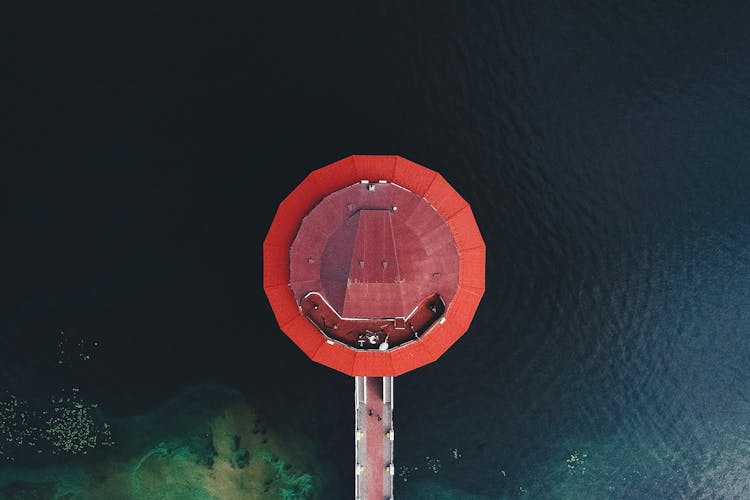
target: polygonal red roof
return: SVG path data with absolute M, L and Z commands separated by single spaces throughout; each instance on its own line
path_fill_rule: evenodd
M 281 329 L 314 360 L 350 375 L 395 376 L 435 360 L 466 331 L 484 291 L 485 246 L 469 206 L 438 173 L 397 156 L 351 156 L 313 172 L 281 203 L 264 243 L 264 287 Z M 380 349 L 370 349 L 365 337 L 376 339 Z

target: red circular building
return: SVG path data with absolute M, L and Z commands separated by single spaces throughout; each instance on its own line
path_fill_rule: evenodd
M 436 360 L 467 330 L 484 292 L 485 246 L 469 205 L 438 173 L 398 156 L 351 156 L 310 173 L 280 205 L 264 243 L 264 288 L 280 327 L 311 359 L 351 376 L 392 377 Z

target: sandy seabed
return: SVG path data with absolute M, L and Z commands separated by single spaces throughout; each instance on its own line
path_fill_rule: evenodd
M 326 465 L 315 456 L 315 449 L 305 437 L 288 430 L 275 428 L 259 417 L 240 393 L 218 386 L 200 386 L 186 390 L 151 413 L 112 421 L 112 436 L 115 444 L 71 465 L 61 456 L 59 465 L 36 467 L 11 466 L 0 469 L 0 498 L 25 500 L 40 499 L 69 500 L 146 500 L 261 499 L 317 499 L 325 489 Z

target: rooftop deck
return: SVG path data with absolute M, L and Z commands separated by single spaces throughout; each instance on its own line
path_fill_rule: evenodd
M 408 316 L 404 317 L 374 319 L 370 318 L 345 318 L 340 316 L 325 299 L 322 295 L 316 292 L 310 292 L 302 300 L 300 306 L 303 314 L 326 336 L 358 349 L 386 349 L 398 346 L 410 341 L 416 340 L 430 328 L 441 317 L 445 310 L 445 305 L 438 294 L 434 293 L 422 299 Z

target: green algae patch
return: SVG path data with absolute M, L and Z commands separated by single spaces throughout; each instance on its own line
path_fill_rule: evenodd
M 187 500 L 199 500 L 213 497 L 203 485 L 202 465 L 197 459 L 196 455 L 186 446 L 172 446 L 165 443 L 160 443 L 138 460 L 131 468 L 128 480 L 128 484 L 131 495 L 136 498 L 181 498 Z
M 57 500 L 187 500 L 280 499 L 296 500 L 323 498 L 324 481 L 321 461 L 310 452 L 314 449 L 304 436 L 271 426 L 251 408 L 241 394 L 222 387 L 200 386 L 184 392 L 151 413 L 112 421 L 112 433 L 118 443 L 102 454 L 72 466 L 54 465 L 37 468 L 16 467 L 0 475 L 0 493 L 10 498 L 49 498 Z

